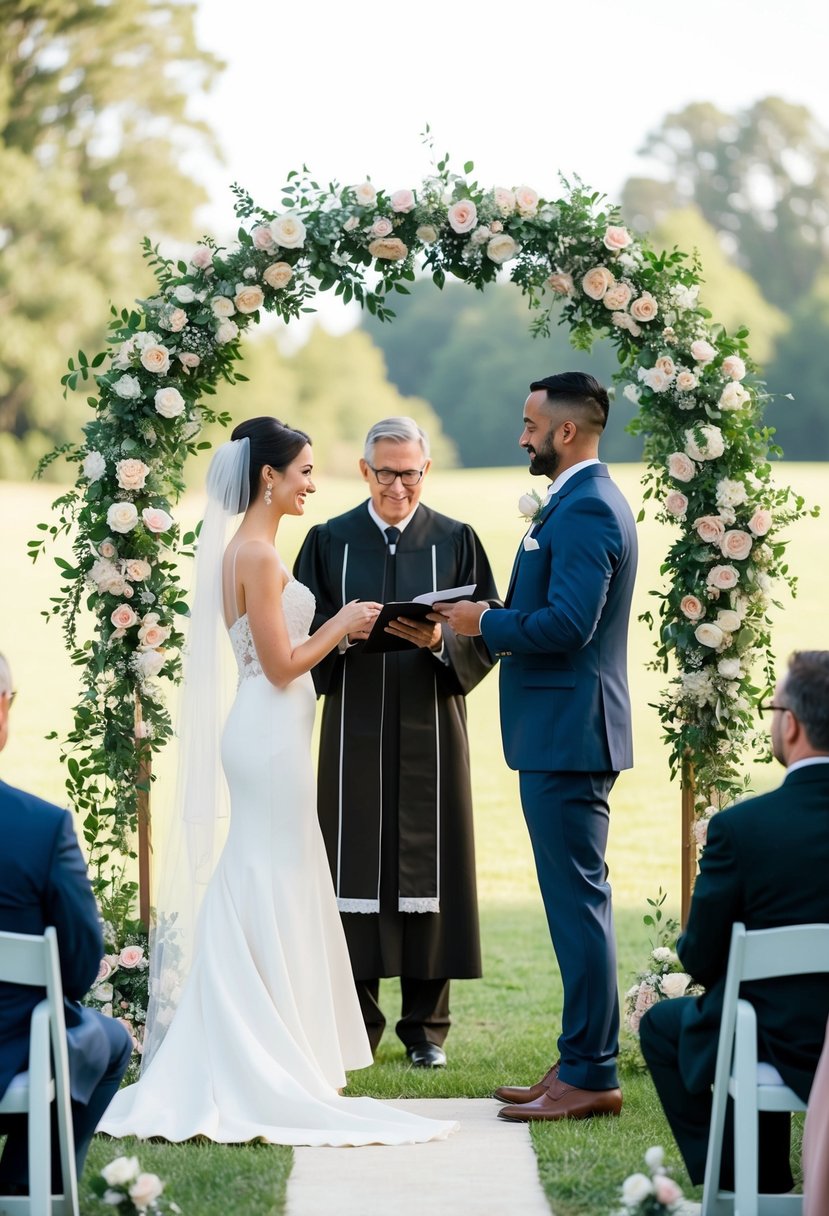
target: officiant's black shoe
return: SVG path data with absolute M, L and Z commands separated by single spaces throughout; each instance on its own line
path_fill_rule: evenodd
M 407 1055 L 413 1067 L 428 1068 L 446 1067 L 446 1056 L 442 1047 L 427 1041 L 407 1047 Z

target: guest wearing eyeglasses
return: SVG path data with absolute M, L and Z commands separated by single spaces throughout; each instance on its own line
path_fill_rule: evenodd
M 489 672 L 493 662 L 481 639 L 460 637 L 437 622 L 399 617 L 388 626 L 394 648 L 384 653 L 363 653 L 368 633 L 353 633 L 313 671 L 317 693 L 325 697 L 321 726 L 318 809 L 368 1036 L 375 1052 L 386 1025 L 378 998 L 381 977 L 401 977 L 401 1014 L 395 1029 L 415 1067 L 441 1067 L 447 1062 L 443 1046 L 450 1026 L 449 978 L 477 978 L 481 971 L 465 697 Z M 317 598 L 316 630 L 349 599 L 407 602 L 423 592 L 476 584 L 475 598 L 498 601 L 487 555 L 472 527 L 427 508 L 420 500 L 431 464 L 427 434 L 409 417 L 393 417 L 378 422 L 369 430 L 359 468 L 370 495 L 360 506 L 310 530 L 293 571 Z

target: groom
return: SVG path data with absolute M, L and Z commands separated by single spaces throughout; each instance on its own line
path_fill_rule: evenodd
M 492 655 L 500 659 L 501 731 L 507 764 L 519 772 L 520 792 L 552 941 L 562 975 L 564 1001 L 558 1059 L 536 1086 L 497 1088 L 495 1096 L 509 1104 L 498 1113 L 509 1120 L 553 1120 L 619 1113 L 623 1102 L 616 1071 L 619 1020 L 614 929 L 605 855 L 609 818 L 608 797 L 620 770 L 632 766 L 631 718 L 626 669 L 627 632 L 637 560 L 637 540 L 632 510 L 598 458 L 598 445 L 608 417 L 608 392 L 590 375 L 572 371 L 534 382 L 525 403 L 520 444 L 530 457 L 530 473 L 551 478 L 547 499 L 519 548 L 503 610 L 468 601 L 435 607 L 458 634 L 482 636 Z

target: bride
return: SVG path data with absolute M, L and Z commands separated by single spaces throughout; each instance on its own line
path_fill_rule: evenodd
M 175 1142 L 202 1135 L 219 1142 L 266 1141 L 289 1145 L 399 1144 L 445 1138 L 456 1126 L 398 1110 L 373 1099 L 340 1096 L 348 1070 L 372 1064 L 317 816 L 310 744 L 316 698 L 310 670 L 349 633 L 368 631 L 381 605 L 353 600 L 309 638 L 315 597 L 291 576 L 273 547 L 282 516 L 303 514 L 306 496 L 314 491 L 310 438 L 272 418 L 256 418 L 240 424 L 213 457 L 208 475 L 208 504 L 199 539 L 195 593 L 185 674 L 176 823 L 178 839 L 169 841 L 157 905 L 150 1006 L 140 1081 L 119 1091 L 97 1130 L 113 1136 L 161 1137 Z M 221 737 L 221 761 L 230 795 L 230 824 L 218 862 L 222 782 L 215 763 L 220 715 L 217 694 L 222 620 L 230 638 L 238 670 L 238 689 Z M 225 548 L 226 523 L 244 510 L 241 525 Z

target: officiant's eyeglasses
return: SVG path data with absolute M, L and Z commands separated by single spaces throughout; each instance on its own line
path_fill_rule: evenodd
M 0 695 L 8 699 L 9 706 L 11 706 L 15 699 L 17 695 L 17 690 L 0 693 Z
M 421 481 L 426 466 L 420 469 L 396 470 L 385 468 L 378 468 L 368 465 L 374 474 L 379 484 L 387 486 L 393 485 L 396 479 L 400 478 L 403 487 L 414 487 Z
M 760 703 L 758 706 L 758 711 L 762 714 L 768 712 L 780 711 L 781 712 L 790 711 L 790 707 L 771 703 Z

